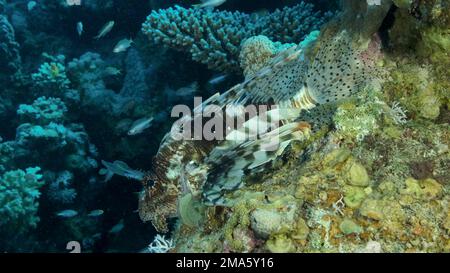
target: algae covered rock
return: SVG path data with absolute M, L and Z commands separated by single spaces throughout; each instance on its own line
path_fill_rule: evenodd
M 296 215 L 298 208 L 299 204 L 297 200 L 291 196 L 287 196 L 280 199 L 276 200 L 271 204 L 255 209 L 251 214 L 251 228 L 255 231 L 256 235 L 260 237 L 265 238 L 269 237 L 271 234 L 290 231 L 295 228 L 296 220 Z
M 348 186 L 344 188 L 345 193 L 344 194 L 344 199 L 343 199 L 346 205 L 347 206 L 351 208 L 358 208 L 366 197 L 366 193 L 363 188 L 352 186 Z
M 353 221 L 349 219 L 344 219 L 339 226 L 340 230 L 346 235 L 353 234 L 357 234 L 362 232 L 363 230 L 360 226 Z
M 323 163 L 324 165 L 330 167 L 334 167 L 339 164 L 345 162 L 351 155 L 351 151 L 347 148 L 343 147 L 343 148 L 336 149 L 325 156 Z
M 405 188 L 400 191 L 403 194 L 410 195 L 417 199 L 426 200 L 431 200 L 435 199 L 441 195 L 443 190 L 441 184 L 435 180 L 431 178 L 424 179 L 419 181 L 413 178 L 409 178 L 405 180 Z
M 267 241 L 265 246 L 270 252 L 275 253 L 288 253 L 295 252 L 296 248 L 293 241 L 285 235 L 276 235 Z
M 379 200 L 371 199 L 367 199 L 362 203 L 360 208 L 359 210 L 361 214 L 362 215 L 375 220 L 382 220 L 385 216 L 383 212 L 383 202 Z
M 447 215 L 444 222 L 443 226 L 449 233 L 450 231 L 450 209 L 447 213 Z
M 348 172 L 347 173 L 347 179 L 349 184 L 355 186 L 365 187 L 369 185 L 370 179 L 365 168 L 360 163 L 354 162 L 349 168 Z
M 306 240 L 308 236 L 310 230 L 306 222 L 303 218 L 299 218 L 297 221 L 295 230 L 294 231 L 292 234 L 292 238 L 296 240 Z

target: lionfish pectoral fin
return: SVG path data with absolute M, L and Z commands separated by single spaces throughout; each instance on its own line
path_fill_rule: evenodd
M 263 134 L 259 139 L 247 141 L 231 148 L 225 153 L 222 151 L 218 152 L 214 151 L 221 148 L 215 148 L 206 160 L 207 164 L 211 166 L 208 173 L 208 177 L 204 187 L 204 191 L 203 195 L 207 203 L 212 204 L 222 204 L 225 200 L 224 196 L 226 192 L 236 190 L 243 186 L 243 178 L 245 174 L 250 173 L 255 174 L 264 170 L 266 165 L 272 162 L 281 155 L 293 140 L 304 140 L 308 138 L 311 128 L 304 122 L 290 122 L 276 129 Z M 222 156 L 218 155 L 221 152 Z

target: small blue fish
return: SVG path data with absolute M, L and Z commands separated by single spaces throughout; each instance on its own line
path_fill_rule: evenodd
M 97 36 L 94 37 L 94 39 L 98 39 L 97 40 L 103 37 L 109 33 L 112 29 L 115 24 L 115 22 L 113 21 L 109 21 L 102 27 Z
M 91 217 L 97 217 L 103 215 L 104 211 L 100 209 L 96 210 L 94 210 L 89 213 L 88 216 Z
M 124 221 L 122 218 L 119 222 L 110 229 L 109 233 L 117 234 L 118 233 L 124 228 Z
M 213 8 L 221 5 L 227 1 L 225 0 L 202 0 L 202 3 L 198 4 L 191 5 L 194 7 L 197 8 Z
M 81 36 L 84 30 L 83 24 L 80 20 L 80 22 L 78 22 L 76 27 L 78 35 Z
M 210 79 L 208 83 L 212 85 L 214 85 L 218 84 L 222 82 L 226 79 L 228 75 L 224 74 L 225 75 L 220 75 L 216 76 L 211 79 Z
M 60 217 L 67 218 L 76 217 L 74 216 L 78 215 L 78 212 L 74 210 L 68 209 L 69 210 L 64 210 L 57 213 L 56 215 Z
M 142 133 L 143 131 L 151 126 L 153 119 L 153 117 L 147 118 L 144 117 L 135 121 L 131 126 L 130 130 L 128 131 L 128 135 L 136 135 Z
M 131 45 L 133 43 L 132 39 L 121 39 L 116 45 L 113 50 L 114 53 L 118 53 L 126 51 Z
M 125 162 L 117 160 L 113 162 L 113 163 L 102 160 L 102 164 L 106 167 L 106 169 L 104 168 L 100 169 L 99 174 L 101 175 L 105 175 L 105 182 L 109 181 L 112 177 L 113 175 L 117 175 L 126 177 L 130 179 L 141 180 L 143 179 L 144 175 L 144 173 L 140 171 L 131 169 Z

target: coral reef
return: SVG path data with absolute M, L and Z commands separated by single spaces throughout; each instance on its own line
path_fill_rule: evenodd
M 245 253 L 344 252 L 450 252 L 450 149 L 450 71 L 450 3 L 442 0 L 318 1 L 226 1 L 215 8 L 195 8 L 199 1 L 83 0 L 81 6 L 74 1 L 53 1 L 0 0 L 0 215 L 0 252 L 66 252 L 68 240 L 79 242 L 82 252 L 241 252 Z M 172 125 L 174 105 L 193 110 Z M 114 23 L 107 35 L 94 39 L 106 22 Z M 115 50 L 117 43 L 125 39 L 132 41 L 125 50 Z M 172 138 L 190 131 L 187 122 L 193 122 L 193 134 L 183 139 Z M 231 119 L 238 122 L 231 125 L 218 118 Z M 205 130 L 195 132 L 199 121 Z M 203 98 L 199 106 L 193 96 Z M 215 137 L 204 135 L 209 128 Z
M 20 233 L 25 231 L 30 228 L 35 228 L 40 218 L 36 215 L 39 203 L 38 202 L 40 195 L 39 188 L 43 186 L 42 176 L 40 173 L 39 175 L 40 167 L 35 167 L 24 170 L 19 169 L 6 172 L 0 177 L 0 214 L 1 218 L 0 223 L 0 227 L 4 230 Z
M 61 55 L 57 57 L 58 62 L 48 62 L 44 63 L 39 67 L 38 72 L 31 75 L 33 82 L 39 87 L 44 89 L 57 90 L 63 90 L 67 88 L 70 82 L 67 78 L 65 70 L 65 66 L 60 63 L 64 61 L 64 56 Z
M 253 36 L 263 35 L 274 41 L 285 43 L 299 42 L 311 31 L 318 30 L 330 15 L 314 12 L 312 4 L 302 3 L 292 7 L 286 7 L 282 9 L 261 17 L 253 17 L 247 14 L 238 12 L 214 11 L 203 9 L 188 9 L 178 6 L 164 10 L 154 11 L 148 16 L 146 21 L 143 25 L 142 30 L 153 42 L 162 43 L 175 49 L 189 52 L 194 60 L 208 65 L 209 68 L 221 71 L 234 72 L 240 71 L 238 62 L 241 42 Z
M 344 13 L 324 28 L 313 49 L 308 49 L 305 56 L 317 61 L 335 50 L 329 40 L 339 41 L 341 48 L 346 48 L 346 42 L 336 37 L 347 26 L 352 25 L 351 43 L 365 49 L 355 54 L 355 59 L 362 58 L 364 64 L 374 68 L 367 72 L 373 77 L 380 77 L 379 81 L 350 82 L 340 85 L 355 89 L 345 94 L 345 99 L 335 101 L 335 108 L 331 113 L 333 127 L 317 127 L 317 119 L 308 120 L 308 114 L 300 115 L 314 126 L 311 135 L 293 142 L 282 156 L 274 159 L 270 167 L 259 173 L 256 168 L 260 155 L 255 152 L 250 171 L 245 171 L 250 143 L 241 150 L 230 144 L 204 143 L 163 143 L 160 151 L 166 162 L 157 156 L 155 160 L 157 175 L 148 179 L 156 182 L 158 187 L 173 186 L 172 181 L 180 179 L 182 190 L 187 185 L 194 194 L 199 190 L 208 204 L 194 230 L 190 221 L 179 221 L 174 233 L 176 251 L 249 252 L 449 252 L 448 219 L 449 162 L 448 85 L 448 72 L 442 70 L 442 63 L 447 62 L 438 58 L 448 55 L 447 36 L 439 24 L 449 25 L 445 14 L 449 7 L 439 1 L 418 5 L 423 17 L 417 19 L 410 5 L 399 5 L 393 16 L 398 18 L 388 30 L 389 42 L 381 54 L 373 49 L 380 48 L 382 42 L 375 34 L 383 25 L 392 3 L 384 0 L 380 6 L 369 6 L 361 1 L 344 1 Z M 276 47 L 267 37 L 257 36 L 244 41 L 240 59 L 246 74 L 246 82 L 224 93 L 232 96 L 231 101 L 219 101 L 224 104 L 242 100 L 252 100 L 252 95 L 263 101 L 271 97 L 275 102 L 283 101 L 282 97 L 272 97 L 271 85 L 278 80 L 277 87 L 296 83 L 287 72 L 298 53 L 274 54 Z M 344 79 L 346 73 L 358 73 L 355 67 L 339 76 L 339 71 L 323 68 L 322 64 L 340 67 L 339 59 L 331 57 L 306 70 L 308 76 L 318 80 L 338 71 L 338 79 Z M 222 145 L 220 150 L 227 160 L 237 162 L 229 174 L 221 175 L 227 168 L 226 163 L 218 163 L 218 168 L 206 167 L 203 174 L 199 175 L 202 167 L 191 170 L 212 158 L 221 162 L 208 145 Z M 326 85 L 317 84 L 329 92 L 322 95 L 313 94 L 314 105 L 321 100 L 332 100 L 333 89 Z M 169 197 L 154 189 L 145 198 L 164 196 L 171 199 L 157 199 L 168 205 L 176 199 L 173 188 Z M 408 35 L 418 42 L 408 52 L 401 46 Z M 274 77 L 260 85 L 256 82 L 269 74 Z M 211 186 L 197 186 L 202 179 L 211 180 Z M 318 107 L 311 115 L 324 115 L 325 109 Z M 165 164 L 170 166 L 166 178 L 160 167 Z M 404 24 L 416 24 L 409 32 L 405 33 Z M 228 150 L 239 149 L 238 155 L 245 155 L 242 160 Z M 303 100 L 297 107 L 313 107 Z M 244 172 L 245 183 L 236 184 Z M 176 214 L 173 206 L 165 218 Z M 438 18 L 429 19 L 430 8 Z M 197 154 L 183 154 L 185 147 Z M 244 93 L 246 99 L 234 99 Z M 202 153 L 210 154 L 205 161 Z M 279 95 L 283 88 L 276 88 Z
M 1 74 L 11 75 L 19 71 L 21 66 L 21 58 L 19 52 L 19 44 L 16 42 L 14 29 L 13 28 L 5 15 L 0 14 L 0 58 Z
M 59 122 L 64 120 L 67 109 L 66 105 L 58 98 L 52 98 L 40 97 L 34 101 L 32 105 L 21 104 L 17 110 L 17 114 L 25 119 L 23 120 L 29 119 L 30 121 L 37 122 L 40 124 L 47 124 L 51 122 Z

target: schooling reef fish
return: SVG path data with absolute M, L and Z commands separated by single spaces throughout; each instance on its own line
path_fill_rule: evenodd
M 96 210 L 94 210 L 89 213 L 88 216 L 91 217 L 97 217 L 103 215 L 104 211 L 100 209 Z
M 135 121 L 132 125 L 129 131 L 128 130 L 128 135 L 136 135 L 141 133 L 146 129 L 150 127 L 152 122 L 154 118 L 152 117 L 148 118 L 142 118 Z
M 75 216 L 78 215 L 78 212 L 74 210 L 70 210 L 71 209 L 67 210 L 64 210 L 57 213 L 56 215 L 60 217 L 66 218 L 70 218 Z
M 105 169 L 101 169 L 99 173 L 106 176 L 104 181 L 107 181 L 111 179 L 114 174 L 117 175 L 126 177 L 130 179 L 140 180 L 144 177 L 144 173 L 140 171 L 131 169 L 125 162 L 117 160 L 113 162 L 113 163 L 102 160 L 102 164 L 107 168 Z
M 84 30 L 83 24 L 81 21 L 77 23 L 76 28 L 78 35 L 81 36 Z
M 99 32 L 98 35 L 93 38 L 95 39 L 99 39 L 105 36 L 111 31 L 115 24 L 115 22 L 114 21 L 110 21 L 106 23 Z
M 193 5 L 193 7 L 198 8 L 213 8 L 221 5 L 227 1 L 225 0 L 203 0 L 201 4 L 197 4 Z
M 124 221 L 122 218 L 118 223 L 111 228 L 109 232 L 110 233 L 116 234 L 123 230 L 124 226 Z
M 131 45 L 133 43 L 132 39 L 121 39 L 116 45 L 113 50 L 114 53 L 118 53 L 126 51 Z
M 222 74 L 220 75 L 215 76 L 207 82 L 210 83 L 208 84 L 214 85 L 218 84 L 222 82 L 226 79 L 228 75 L 224 74 Z

